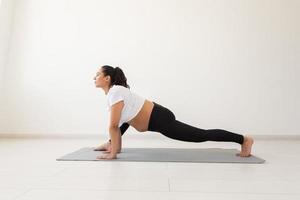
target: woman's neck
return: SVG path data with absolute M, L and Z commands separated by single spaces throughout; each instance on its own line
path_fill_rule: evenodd
M 103 89 L 105 93 L 105 95 L 107 95 L 109 91 L 112 86 L 111 87 L 107 86 L 108 87 L 104 87 Z

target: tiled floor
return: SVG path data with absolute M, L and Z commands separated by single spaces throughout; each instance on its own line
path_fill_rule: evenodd
M 138 200 L 168 199 L 173 200 L 204 199 L 208 200 L 217 199 L 227 200 L 250 199 L 276 200 L 281 199 L 300 199 L 300 140 L 256 140 L 254 145 L 253 154 L 267 160 L 265 164 L 243 164 L 197 163 L 120 162 L 98 161 L 58 161 L 54 159 L 83 147 L 93 147 L 103 141 L 95 139 L 8 139 L 0 138 L 0 200 L 66 200 L 77 200 L 81 199 L 98 200 L 102 199 L 117 200 L 123 199 Z M 212 147 L 231 148 L 240 148 L 238 144 L 213 142 L 197 143 L 189 143 L 172 140 L 163 137 L 151 138 L 134 136 L 123 139 L 123 147 L 167 147 L 190 148 L 208 148 Z

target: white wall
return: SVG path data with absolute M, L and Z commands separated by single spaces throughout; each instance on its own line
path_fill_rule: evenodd
M 15 0 L 0 0 L 0 130 L 2 130 L 7 119 L 6 118 L 4 109 L 6 109 L 7 108 L 4 102 L 4 91 L 3 93 L 5 83 L 4 82 L 4 78 L 5 70 L 7 63 L 8 59 L 8 55 L 12 30 L 12 26 L 14 10 Z
M 1 133 L 73 134 L 106 134 L 107 122 L 106 97 L 101 89 L 94 88 L 93 77 L 99 65 L 108 64 L 120 66 L 126 74 L 133 91 L 149 99 L 157 102 L 171 109 L 179 120 L 201 128 L 219 128 L 240 133 L 272 135 L 292 134 L 299 135 L 300 81 L 299 77 L 300 51 L 299 0 L 254 0 L 250 1 L 230 0 L 223 1 L 199 0 L 173 1 L 169 0 L 113 0 L 109 1 L 95 0 L 24 0 L 17 1 L 11 48 L 5 82 L 7 98 L 6 103 L 9 110 L 6 114 L 7 123 L 1 126 Z

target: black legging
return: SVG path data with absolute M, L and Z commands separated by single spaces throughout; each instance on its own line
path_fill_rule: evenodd
M 230 142 L 235 142 L 241 144 L 243 143 L 244 139 L 243 135 L 238 134 L 230 132 L 225 130 L 219 129 L 208 129 L 206 130 L 191 126 L 180 121 L 176 120 L 174 113 L 167 108 L 160 105 L 154 102 L 154 106 L 151 113 L 148 127 L 148 131 L 158 132 L 170 138 L 177 140 L 191 142 L 219 141 Z M 130 125 L 124 122 L 120 128 L 122 136 L 126 131 Z

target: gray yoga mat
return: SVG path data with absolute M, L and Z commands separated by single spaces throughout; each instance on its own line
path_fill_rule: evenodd
M 235 155 L 240 152 L 236 149 L 209 148 L 188 149 L 168 148 L 123 148 L 121 153 L 117 154 L 117 158 L 109 161 L 120 161 L 151 162 L 182 162 L 205 163 L 263 163 L 266 161 L 256 156 L 242 157 Z M 76 151 L 56 159 L 58 161 L 108 161 L 95 158 L 104 153 L 101 151 L 94 151 L 94 147 L 86 147 L 80 149 Z

